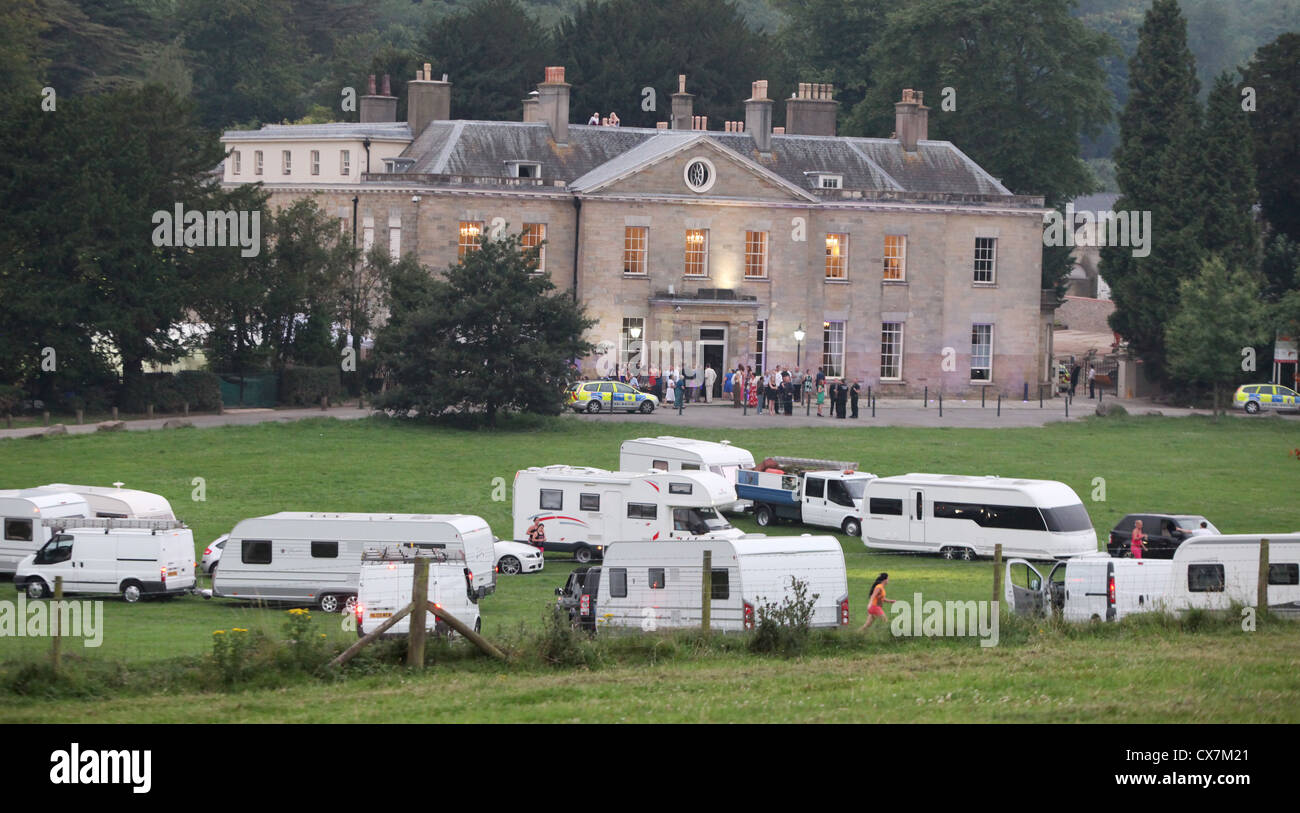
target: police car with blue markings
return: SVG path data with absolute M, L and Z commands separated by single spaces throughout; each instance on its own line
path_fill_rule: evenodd
M 584 411 L 591 413 L 619 410 L 649 414 L 658 406 L 658 398 L 619 381 L 604 380 L 579 382 L 570 386 L 568 393 L 568 405 L 576 412 Z
M 1295 410 L 1300 409 L 1300 395 L 1295 391 L 1285 386 L 1270 384 L 1252 384 L 1238 387 L 1234 396 L 1233 407 L 1244 409 L 1247 414 L 1258 414 L 1262 409 Z

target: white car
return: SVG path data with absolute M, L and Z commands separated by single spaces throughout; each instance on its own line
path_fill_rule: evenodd
M 544 565 L 544 560 L 542 551 L 532 545 L 508 540 L 498 540 L 494 543 L 496 562 L 496 569 L 499 574 L 511 575 L 541 571 Z
M 230 535 L 226 534 L 215 540 L 206 547 L 200 560 L 199 567 L 201 573 L 211 576 L 215 570 Z

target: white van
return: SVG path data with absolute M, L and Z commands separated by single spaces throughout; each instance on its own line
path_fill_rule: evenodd
M 362 553 L 355 611 L 358 637 L 362 637 L 412 601 L 414 557 L 430 558 L 427 601 L 434 603 L 477 632 L 481 627 L 477 593 L 463 555 L 458 552 L 424 551 L 402 546 L 370 547 Z M 449 637 L 450 629 L 430 612 L 426 616 L 426 631 Z M 410 615 L 396 622 L 384 635 L 408 635 L 410 631 Z
M 487 522 L 477 516 L 463 515 L 282 512 L 239 522 L 231 532 L 212 583 L 214 596 L 314 604 L 327 613 L 350 607 L 356 601 L 361 554 L 367 547 L 398 545 L 463 554 L 472 573 L 476 591 L 482 596 L 495 590 L 494 539 Z
M 1267 599 L 1270 609 L 1300 611 L 1300 534 L 1194 536 L 1181 544 L 1171 560 L 1124 559 L 1095 554 L 1056 564 L 1045 579 L 1030 563 L 1017 559 L 1007 563 L 1005 598 L 1017 613 L 1045 611 L 1049 607 L 1071 621 L 1118 620 L 1132 613 L 1155 611 L 1181 612 L 1188 609 L 1227 610 L 1234 604 L 1253 607 L 1257 602 L 1260 539 L 1270 539 Z
M 619 470 L 630 472 L 667 471 L 707 471 L 720 475 L 735 488 L 737 481 L 737 472 L 742 469 L 752 469 L 756 463 L 750 451 L 731 445 L 727 440 L 716 442 L 671 436 L 659 436 L 624 440 L 620 447 Z M 740 500 L 720 509 L 725 512 L 738 513 L 748 509 L 747 501 Z
M 41 549 L 50 539 L 52 535 L 49 523 L 54 520 L 89 516 L 90 508 L 85 499 L 69 492 L 52 492 L 42 489 L 0 490 L 0 518 L 3 522 L 3 532 L 0 536 L 0 573 L 13 573 L 21 561 Z
M 61 483 L 42 485 L 39 490 L 73 493 L 83 498 L 89 506 L 92 516 L 100 518 L 135 518 L 142 519 L 175 520 L 176 516 L 168 500 L 160 495 L 142 490 L 122 488 L 120 482 L 111 487 L 76 485 Z
M 978 476 L 913 473 L 873 479 L 866 486 L 862 537 L 867 548 L 938 553 L 948 559 L 993 555 L 995 543 L 1002 543 L 1004 556 L 1043 559 L 1074 556 L 1098 551 L 1098 541 L 1089 516 L 1077 494 L 1069 486 L 1056 481 Z
M 737 493 L 751 502 L 756 523 L 763 528 L 782 520 L 837 529 L 851 536 L 860 536 L 866 484 L 875 478 L 874 474 L 857 471 L 857 463 L 836 461 L 778 457 L 773 459 L 781 469 L 772 471 L 744 470 L 738 473 Z
M 737 539 L 660 542 L 616 542 L 607 547 L 593 612 L 597 627 L 628 627 L 643 630 L 700 626 L 702 622 L 702 596 L 703 552 L 710 549 L 712 575 L 711 630 L 738 631 L 754 628 L 761 607 L 791 598 L 794 578 L 806 582 L 808 597 L 816 596 L 812 621 L 813 627 L 837 627 L 849 624 L 847 576 L 842 548 L 836 538 L 825 536 L 770 537 L 754 534 Z
M 586 563 L 599 556 L 609 540 L 656 540 L 706 538 L 737 538 L 744 532 L 731 526 L 720 514 L 721 507 L 736 502 L 735 489 L 720 475 L 704 471 L 654 472 L 612 472 L 600 469 L 557 465 L 531 468 L 516 472 L 513 500 L 514 540 L 526 542 L 530 525 L 540 520 L 545 535 L 544 550 L 571 552 L 579 562 Z
M 64 594 L 95 593 L 120 593 L 127 602 L 135 602 L 146 596 L 172 595 L 191 591 L 195 584 L 193 534 L 177 521 L 94 519 L 73 519 L 64 527 L 57 527 L 54 535 L 39 551 L 27 557 L 17 566 L 13 584 L 33 600 L 52 595 L 56 577 L 62 576 Z

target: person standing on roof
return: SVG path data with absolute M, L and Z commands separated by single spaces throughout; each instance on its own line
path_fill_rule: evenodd
M 594 125 L 599 126 L 601 122 L 599 112 L 597 111 L 592 114 L 587 123 L 589 125 Z
M 620 126 L 620 120 L 615 112 L 611 111 L 608 118 L 608 126 L 615 127 Z

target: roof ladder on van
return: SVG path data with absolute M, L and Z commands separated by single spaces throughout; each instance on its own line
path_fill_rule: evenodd
M 106 532 L 111 529 L 141 529 L 154 531 L 179 529 L 188 527 L 180 520 L 148 519 L 92 518 L 64 517 L 51 520 L 47 524 L 53 531 L 60 532 L 70 528 L 103 528 Z
M 794 473 L 802 471 L 826 471 L 837 470 L 846 471 L 851 470 L 855 472 L 858 468 L 858 462 L 852 462 L 805 458 L 783 457 L 771 457 L 775 462 L 789 473 Z

